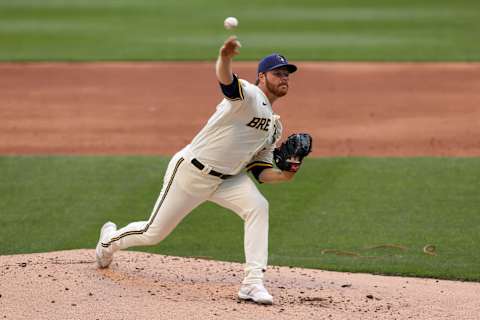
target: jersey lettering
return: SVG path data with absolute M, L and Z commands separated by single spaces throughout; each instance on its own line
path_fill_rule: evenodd
M 246 124 L 248 126 L 256 129 L 260 129 L 266 131 L 268 131 L 271 120 L 271 119 L 262 118 L 256 117 L 254 117 L 250 122 Z

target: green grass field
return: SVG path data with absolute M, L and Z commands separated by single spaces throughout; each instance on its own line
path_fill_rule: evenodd
M 291 265 L 336 270 L 434 277 L 480 281 L 479 224 L 480 158 L 320 158 L 308 160 L 294 182 L 274 186 L 261 185 L 260 189 L 270 201 L 270 264 Z M 0 254 L 11 254 L 95 247 L 100 226 L 109 219 L 122 226 L 128 222 L 147 219 L 161 186 L 162 178 L 168 159 L 159 157 L 12 157 L 0 157 L 1 178 L 0 183 Z M 206 256 L 222 260 L 243 261 L 243 222 L 235 214 L 208 202 L 192 212 L 167 239 L 157 246 L 138 248 L 145 251 L 184 256 Z M 330 253 L 321 254 L 326 248 L 356 253 L 360 256 L 343 256 Z M 438 256 L 427 256 L 421 249 L 427 244 L 436 245 Z M 395 248 L 366 249 L 383 244 L 393 244 L 408 247 L 405 251 Z
M 214 60 L 219 46 L 230 33 L 222 28 L 223 18 L 234 15 L 240 19 L 240 28 L 235 31 L 243 45 L 240 60 L 254 60 L 273 51 L 281 52 L 292 60 L 377 61 L 480 61 L 480 1 L 472 0 L 364 0 L 235 1 L 111 0 L 0 0 L 0 61 L 191 60 Z M 294 183 L 259 187 L 270 201 L 270 264 L 291 265 L 345 271 L 394 274 L 480 281 L 478 244 L 480 240 L 480 158 L 309 158 Z M 159 191 L 168 159 L 159 157 L 24 157 L 0 156 L 0 255 L 95 247 L 100 226 L 111 219 L 121 226 L 129 222 L 147 219 Z M 223 260 L 243 261 L 243 223 L 236 215 L 213 204 L 204 204 L 185 219 L 169 238 L 157 246 L 138 249 L 165 254 L 188 256 L 206 256 Z M 421 250 L 428 243 L 436 246 L 438 256 L 429 256 Z M 352 253 L 348 256 L 321 252 L 328 249 Z M 403 251 L 393 246 L 370 248 L 388 244 L 408 248 Z
M 239 59 L 254 60 L 273 51 L 279 51 L 294 60 L 450 61 L 478 61 L 480 57 L 480 42 L 478 36 L 480 29 L 480 2 L 476 0 L 386 0 L 300 0 L 296 1 L 278 0 L 245 1 L 199 0 L 174 1 L 170 0 L 68 0 L 0 0 L 0 61 L 89 60 L 214 60 L 219 46 L 229 33 L 222 26 L 224 17 L 232 15 L 239 17 L 241 27 L 235 31 L 243 43 L 242 53 Z

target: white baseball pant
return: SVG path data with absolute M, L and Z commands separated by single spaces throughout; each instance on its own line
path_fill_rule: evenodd
M 237 213 L 244 221 L 244 246 L 246 262 L 244 284 L 262 283 L 263 279 L 263 273 L 266 268 L 268 256 L 268 202 L 259 191 L 253 181 L 248 177 L 246 173 L 242 173 L 225 180 L 220 179 L 200 170 L 192 165 L 190 155 L 184 148 L 170 160 L 164 179 L 162 188 L 149 220 L 131 223 L 115 232 L 102 242 L 104 249 L 112 253 L 118 250 L 136 246 L 144 246 L 157 244 L 169 235 L 182 219 L 196 207 L 207 200 L 216 203 Z

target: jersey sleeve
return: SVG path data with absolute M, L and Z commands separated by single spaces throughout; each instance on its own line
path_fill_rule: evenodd
M 222 92 L 227 99 L 232 101 L 243 100 L 245 99 L 244 90 L 241 83 L 237 76 L 238 75 L 233 74 L 233 80 L 231 84 L 227 85 L 220 83 L 220 85 Z
M 252 174 L 259 183 L 263 183 L 258 179 L 262 171 L 268 168 L 273 168 L 273 155 L 274 145 L 269 145 L 260 151 L 253 157 L 251 161 L 246 168 L 247 172 L 251 172 Z

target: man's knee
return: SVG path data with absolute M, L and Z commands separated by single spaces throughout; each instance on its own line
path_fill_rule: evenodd
M 269 208 L 269 204 L 267 200 L 262 196 L 263 197 L 258 197 L 257 201 L 257 205 L 260 211 L 267 213 L 268 213 Z
M 144 241 L 146 245 L 155 245 L 162 241 L 163 239 L 162 234 L 158 231 L 160 230 L 155 230 L 155 228 L 150 228 L 146 230 L 142 235 L 144 237 Z
M 259 196 L 252 199 L 252 200 L 249 205 L 246 209 L 246 219 L 248 219 L 254 216 L 258 217 L 267 218 L 268 218 L 269 203 L 268 202 L 263 196 Z

